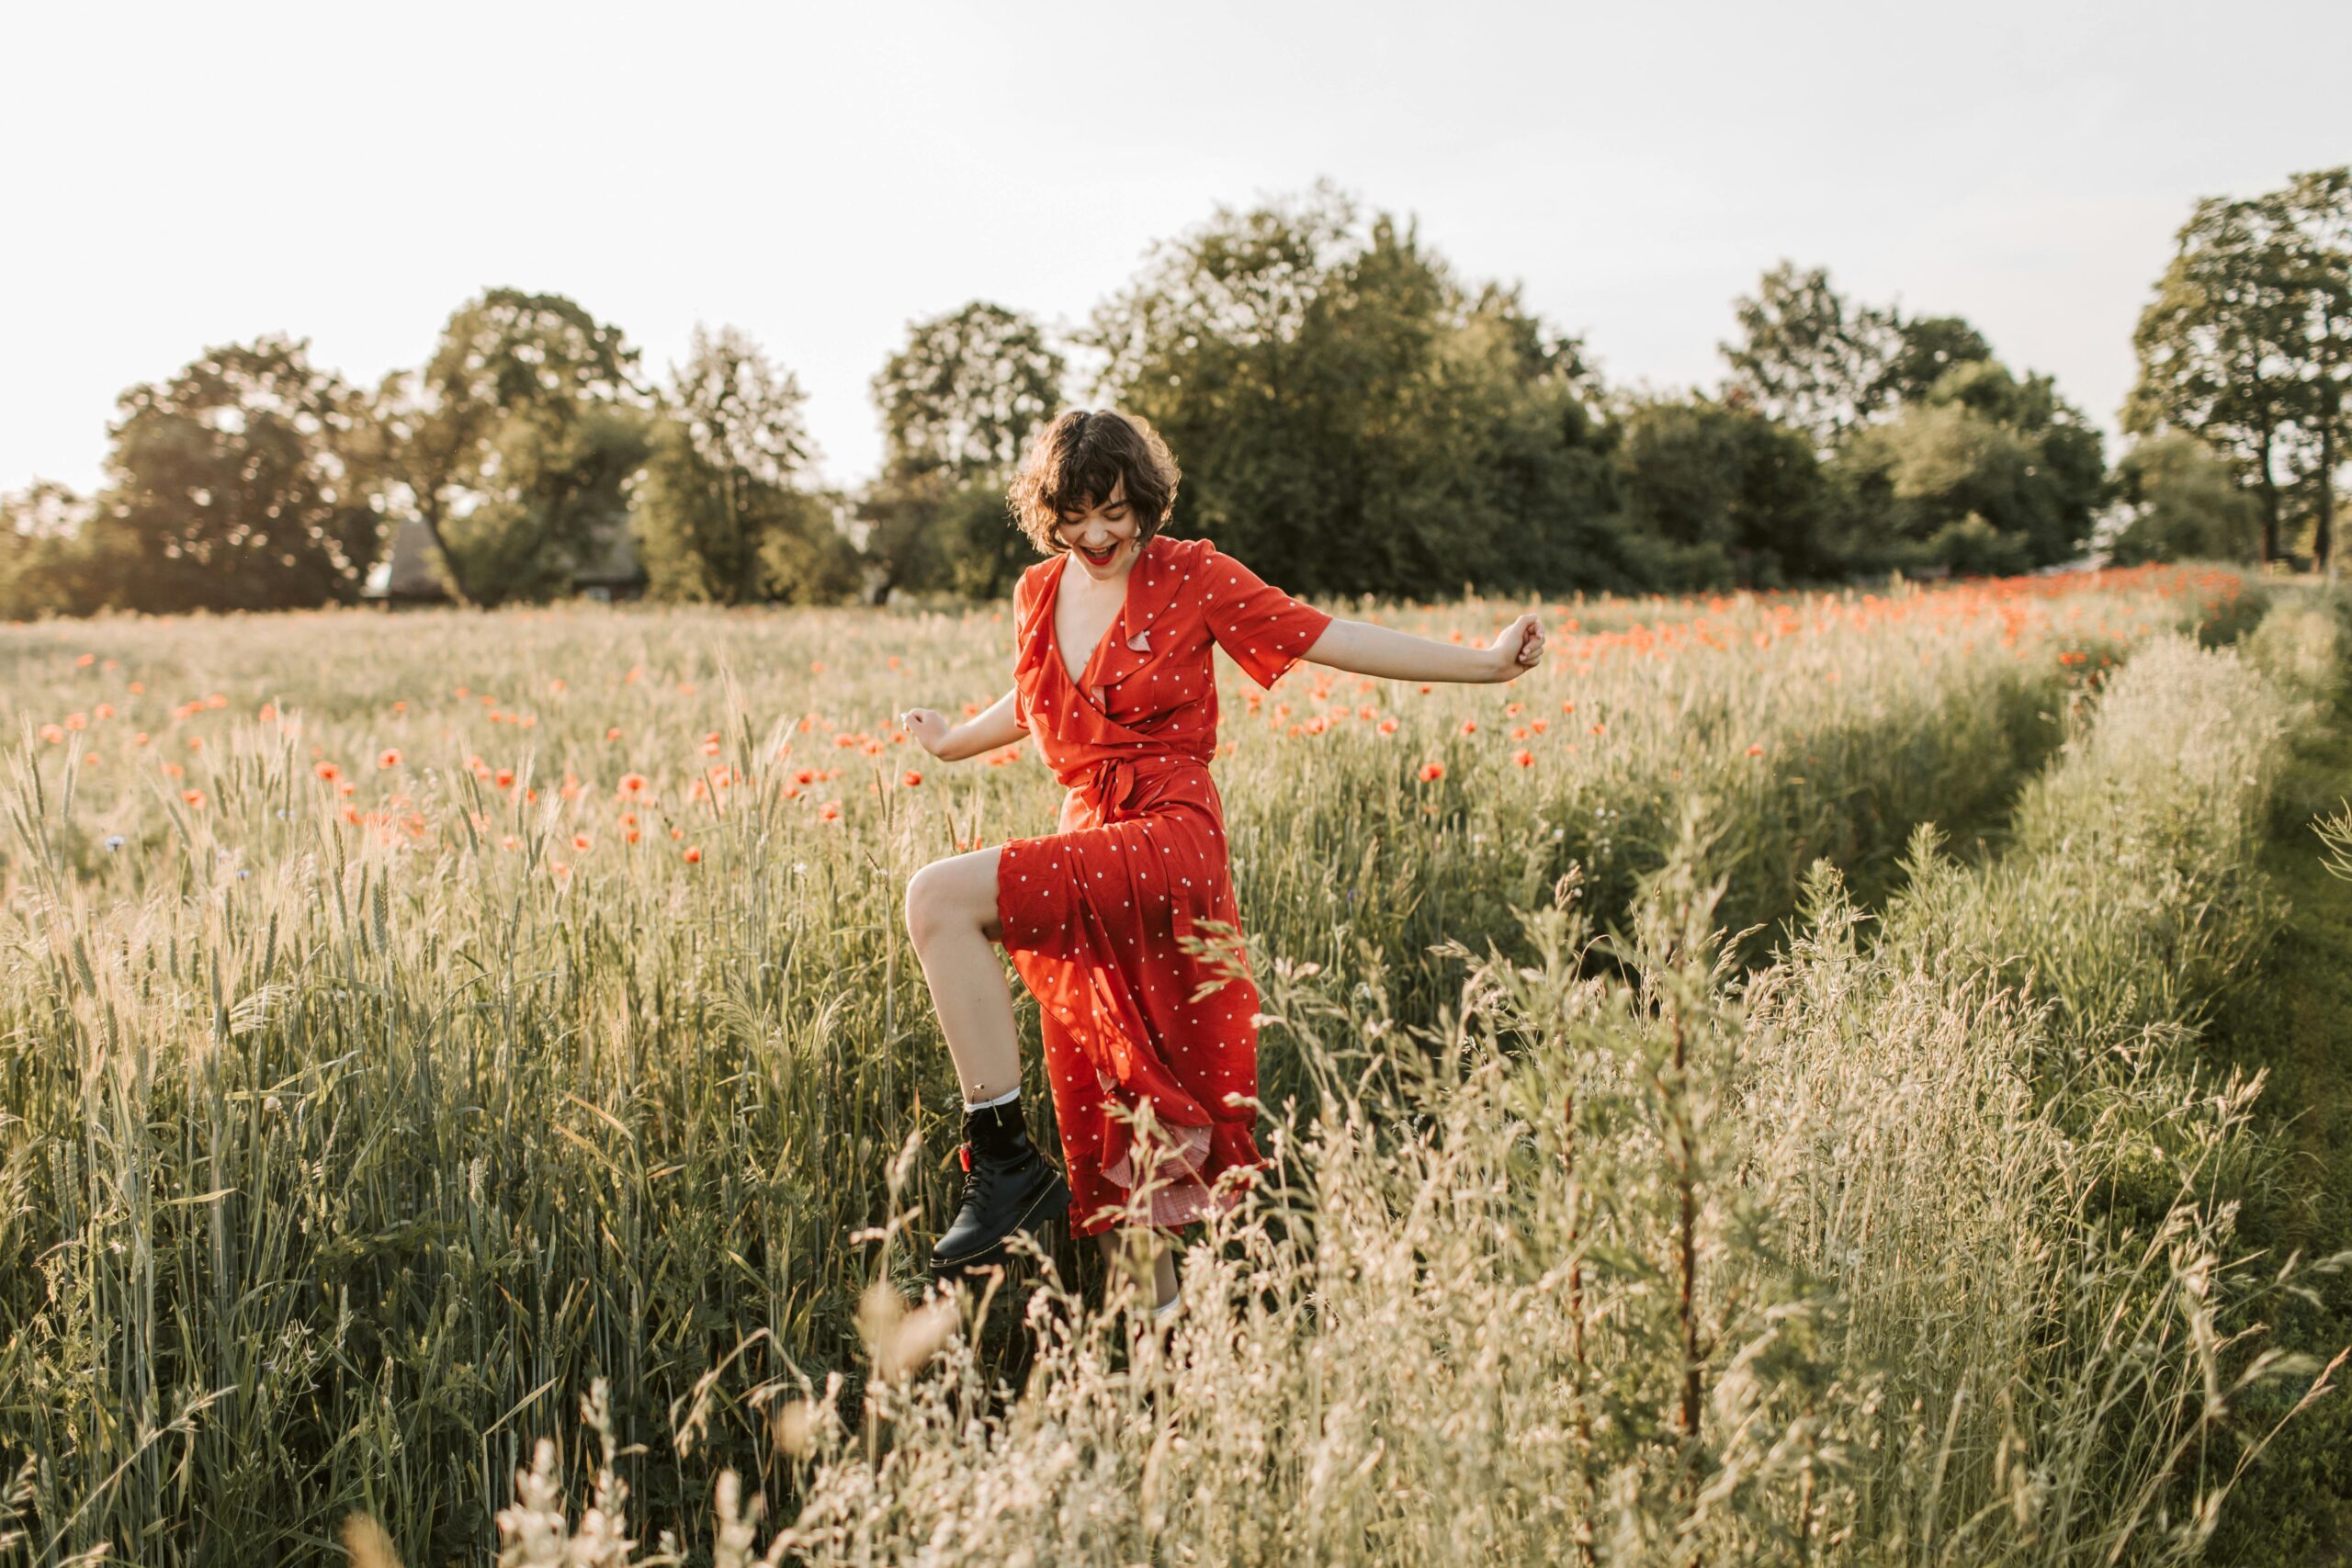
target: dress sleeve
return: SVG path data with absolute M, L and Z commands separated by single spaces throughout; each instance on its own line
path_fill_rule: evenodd
M 1261 687 L 1270 687 L 1303 656 L 1335 617 L 1306 604 L 1261 580 L 1243 563 L 1208 545 L 1196 570 L 1205 574 L 1203 600 L 1204 616 L 1212 637 Z

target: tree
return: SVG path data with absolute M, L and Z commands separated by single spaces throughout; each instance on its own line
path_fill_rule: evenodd
M 1921 400 L 1948 369 L 1994 357 L 1989 344 L 1971 323 L 1957 316 L 1905 317 L 1899 308 L 1851 304 L 1835 289 L 1823 267 L 1800 272 L 1786 259 L 1763 276 L 1755 297 L 1739 296 L 1734 303 L 1741 341 L 1718 344 L 1732 371 L 1725 383 L 1725 400 L 1755 408 L 1775 421 L 1804 432 L 1825 457 L 1864 423 L 1894 416 L 1904 406 Z
M 1211 536 L 1295 592 L 1424 593 L 1466 584 L 1531 584 L 1546 573 L 1583 573 L 1586 583 L 1620 574 L 1620 556 L 1605 529 L 1605 441 L 1585 406 L 1590 389 L 1577 342 L 1547 333 L 1520 306 L 1515 289 L 1466 290 L 1407 226 L 1381 213 L 1366 220 L 1351 199 L 1321 182 L 1304 197 L 1239 212 L 1222 208 L 1195 231 L 1156 247 L 1139 276 L 1099 307 L 1078 341 L 1104 355 L 1094 398 L 1150 419 L 1185 466 L 1170 532 Z
M 1622 409 L 1615 458 L 1625 524 L 1636 542 L 1646 586 L 1690 591 L 1745 586 L 1772 587 L 1830 574 L 1841 564 L 1824 552 L 1826 490 L 1818 462 L 1804 434 L 1772 422 L 1755 411 L 1695 396 L 1636 400 Z
M 2295 307 L 2300 388 L 2293 412 L 2312 458 L 2308 475 L 2315 493 L 2314 557 L 2333 576 L 2336 476 L 2347 449 L 2347 389 L 2352 389 L 2352 165 L 2334 169 L 2297 175 L 2278 197 L 2288 273 L 2287 290 Z
M 1967 361 L 1947 371 L 1921 401 L 1908 405 L 1891 420 L 1858 433 L 1838 456 L 1839 479 L 1851 489 L 1860 516 L 1877 519 L 1877 536 L 1859 548 L 1857 564 L 1898 568 L 1941 566 L 1959 571 L 2011 571 L 2057 563 L 2073 556 L 2086 540 L 2108 491 L 2101 438 L 2042 374 L 2019 380 L 1996 361 Z
M 2308 307 L 2297 298 L 2295 249 L 2279 201 L 2201 198 L 2177 235 L 2176 250 L 2134 331 L 2139 378 L 2122 410 L 2126 432 L 2143 436 L 2176 430 L 2196 434 L 2229 456 L 2262 502 L 2264 560 L 2274 558 L 2279 550 L 2282 466 L 2291 470 L 2299 438 L 2294 418 L 2307 405 L 2298 365 Z
M 2237 483 L 2227 461 L 2198 438 L 2178 431 L 2141 439 L 2117 466 L 2118 496 L 2111 552 L 2117 565 L 2189 558 L 2234 561 L 2253 559 L 2260 545 L 2260 510 L 2252 496 Z
M 1067 362 L 1031 317 L 977 299 L 953 313 L 910 323 L 906 342 L 870 383 L 886 439 L 883 468 L 862 510 L 879 593 L 895 584 L 943 584 L 972 596 L 997 596 L 1008 592 L 1030 548 L 1008 514 L 1004 492 L 1029 438 L 1060 406 Z
M 372 460 L 397 505 L 410 509 L 432 529 L 458 596 L 469 603 L 546 597 L 569 587 L 571 575 L 626 515 L 625 484 L 644 460 L 648 447 L 648 395 L 635 379 L 636 355 L 617 328 L 596 321 L 569 298 L 493 288 L 451 314 L 433 356 L 422 369 L 388 378 L 376 404 L 382 437 Z
M 1734 310 L 1742 335 L 1739 342 L 1718 344 L 1733 372 L 1726 383 L 1736 400 L 1753 407 L 1774 421 L 1803 432 L 1826 454 L 1870 413 L 1873 396 L 1894 355 L 1892 325 L 1883 313 L 1851 306 L 1832 286 L 1826 269 L 1815 267 L 1801 273 L 1785 258 L 1761 278 L 1757 295 L 1736 297 Z
M 1957 316 L 1903 318 L 1896 310 L 1885 312 L 1892 330 L 1892 350 L 1865 390 L 1864 405 L 1871 413 L 1891 413 L 1908 404 L 1924 400 L 1947 372 L 1962 366 L 1991 361 L 1996 357 L 1988 342 L 1971 323 Z
M 381 521 L 345 458 L 367 416 L 363 401 L 334 374 L 311 366 L 305 341 L 268 335 L 249 344 L 209 348 L 167 382 L 134 386 L 119 399 L 106 488 L 86 527 L 96 550 L 119 574 L 103 589 L 109 604 L 154 612 L 300 607 L 353 600 L 382 542 Z
M 774 596 L 795 597 L 796 583 L 771 581 L 764 548 L 770 535 L 780 531 L 812 536 L 834 531 L 821 505 L 792 485 L 813 452 L 800 412 L 807 398 L 795 377 L 775 367 L 747 335 L 729 326 L 714 335 L 695 327 L 685 367 L 673 368 L 672 389 L 653 428 L 647 464 L 635 487 L 632 525 L 652 594 L 669 599 L 743 604 Z
M 103 535 L 91 525 L 96 513 L 95 502 L 56 481 L 38 481 L 23 491 L 0 496 L 0 620 L 26 620 L 51 615 L 88 615 L 108 604 L 110 590 L 128 582 L 131 574 L 120 535 Z

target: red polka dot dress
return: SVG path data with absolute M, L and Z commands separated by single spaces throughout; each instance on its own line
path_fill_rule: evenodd
M 1234 1206 L 1262 1159 L 1254 1142 L 1258 992 L 1246 976 L 1231 980 L 1212 954 L 1186 952 L 1182 938 L 1217 942 L 1224 933 L 1193 925 L 1218 921 L 1238 931 L 1220 799 L 1210 776 L 1218 715 L 1211 649 L 1221 645 L 1261 686 L 1271 686 L 1315 641 L 1333 618 L 1271 586 L 1207 541 L 1153 536 L 1129 571 L 1122 609 L 1073 682 L 1056 639 L 1053 613 L 1067 553 L 1029 568 L 1015 588 L 1017 713 L 1067 792 L 1054 834 L 1009 840 L 1001 849 L 996 901 L 1004 947 L 1041 1010 L 1044 1052 L 1071 1192 L 1072 1232 L 1091 1235 L 1114 1224 L 1146 1168 L 1161 1182 L 1151 1201 L 1150 1223 L 1171 1228 Z M 1148 1103 L 1162 1135 L 1147 1150 L 1125 1117 Z

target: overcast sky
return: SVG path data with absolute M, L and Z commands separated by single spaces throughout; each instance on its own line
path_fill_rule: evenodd
M 50 477 L 85 490 L 99 479 L 116 395 L 219 343 L 277 331 L 310 338 L 314 359 L 364 383 L 424 358 L 450 310 L 488 285 L 566 293 L 624 330 L 656 373 L 681 357 L 695 322 L 740 325 L 801 381 L 826 479 L 864 479 L 880 455 L 868 381 L 913 321 L 984 298 L 1067 328 L 1136 272 L 1152 243 L 1326 175 L 1368 208 L 1405 215 L 1466 280 L 1514 279 L 1554 328 L 1581 333 L 1611 382 L 1714 386 L 1733 299 L 1780 257 L 1826 266 L 1849 298 L 1971 318 L 2013 367 L 2053 372 L 2064 392 L 2109 430 L 2133 372 L 2129 332 L 2195 197 L 2268 189 L 2295 171 L 2352 161 L 2352 6 L 2336 0 L 2110 5 L 1442 5 L 860 6 L 174 5 L 9 5 L 1 12 L 0 491 Z

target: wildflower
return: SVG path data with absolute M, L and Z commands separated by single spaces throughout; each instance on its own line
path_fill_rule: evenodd
M 519 847 L 519 840 L 516 835 L 512 834 L 503 835 L 500 840 L 500 848 L 503 851 L 514 851 Z
M 1398 727 L 1398 720 L 1392 716 L 1382 719 L 1377 727 L 1378 732 L 1384 736 L 1394 734 Z
M 109 852 L 119 850 L 127 840 L 124 835 L 119 834 L 114 834 L 107 837 L 103 843 Z
M 1477 727 L 1475 719 L 1464 718 L 1460 727 L 1460 733 L 1466 737 L 1475 734 Z
M 205 740 L 201 735 L 186 737 L 186 743 L 187 749 L 193 751 L 201 750 Z
M 81 713 L 69 714 L 64 722 L 64 728 L 70 731 L 80 731 L 87 728 L 87 716 Z
M 511 788 L 514 781 L 515 774 L 512 768 L 501 768 L 496 771 L 494 777 L 496 786 L 503 791 Z
M 838 821 L 842 816 L 841 802 L 837 799 L 826 801 L 820 806 L 819 813 L 820 819 L 828 822 Z
M 51 723 L 42 725 L 40 732 L 40 738 L 46 742 L 51 744 L 61 744 L 64 738 L 64 731 L 58 724 Z
M 648 780 L 640 773 L 632 773 L 623 775 L 618 784 L 619 793 L 632 798 L 641 797 L 648 787 Z
M 96 658 L 94 654 L 86 652 L 77 657 L 75 662 L 76 668 L 87 668 L 94 662 Z
M 377 764 L 379 770 L 388 770 L 399 766 L 401 759 L 400 751 L 396 749 L 387 749 L 377 758 Z
M 202 791 L 195 789 L 189 789 L 182 792 L 182 800 L 192 807 L 199 810 L 204 807 L 206 798 Z
M 609 742 L 618 741 L 622 737 L 622 731 L 619 727 L 608 727 L 605 736 L 605 740 Z
M 1512 761 L 1521 768 L 1531 767 L 1535 760 L 1532 750 L 1523 748 L 1515 751 L 1512 756 Z
M 922 780 L 922 774 L 918 771 L 910 769 L 903 773 L 900 781 L 901 786 L 911 787 L 920 785 Z
M 1434 761 L 1424 762 L 1419 775 L 1422 782 L 1432 782 L 1442 777 L 1444 771 L 1442 764 Z
M 1747 750 L 1747 754 L 1750 756 L 1757 756 L 1761 754 L 1764 749 L 1760 743 L 1750 744 Z
M 588 852 L 593 846 L 591 838 L 587 834 L 582 833 L 574 835 L 571 840 L 571 847 L 576 851 L 583 852 Z
M 702 852 L 699 846 L 689 846 L 683 852 L 682 857 L 685 863 L 697 864 L 701 862 Z

